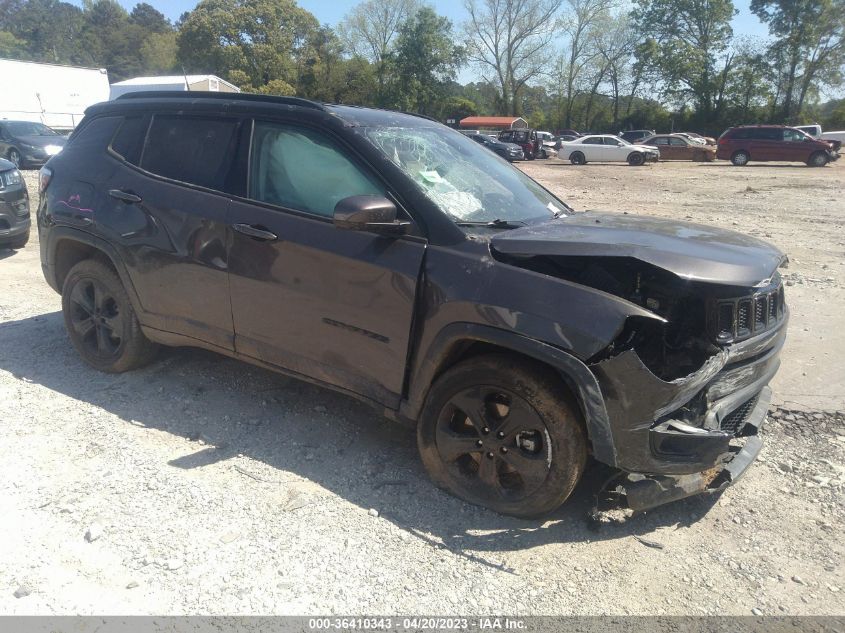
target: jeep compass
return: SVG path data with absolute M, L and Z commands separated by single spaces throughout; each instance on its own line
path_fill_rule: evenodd
M 514 516 L 531 517 L 551 512 L 571 494 L 590 457 L 621 471 L 628 506 L 639 510 L 693 494 L 721 490 L 744 472 L 757 453 L 788 317 L 780 275 L 785 255 L 765 242 L 718 228 L 615 213 L 579 212 L 471 139 L 429 119 L 408 114 L 276 97 L 214 93 L 137 93 L 91 107 L 64 149 L 42 168 L 37 219 L 44 276 L 60 296 L 70 341 L 87 363 L 104 372 L 124 372 L 151 362 L 159 345 L 202 347 L 347 393 L 416 428 L 421 459 L 434 482 L 461 498 Z

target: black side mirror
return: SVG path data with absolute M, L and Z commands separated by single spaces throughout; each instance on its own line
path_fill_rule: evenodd
M 334 210 L 334 226 L 345 229 L 370 231 L 382 234 L 395 235 L 406 234 L 411 222 L 397 220 L 397 209 L 394 203 L 384 197 L 375 195 L 360 195 L 344 198 L 337 203 Z

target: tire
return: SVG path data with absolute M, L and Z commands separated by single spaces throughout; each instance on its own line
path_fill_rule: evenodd
M 19 238 L 15 241 L 11 242 L 8 246 L 11 250 L 19 250 L 25 247 L 29 240 L 29 232 L 26 235 Z
M 570 154 L 570 160 L 571 164 L 576 165 L 583 165 L 587 163 L 587 162 L 583 153 L 577 151 Z
M 73 267 L 66 277 L 62 291 L 62 307 L 66 328 L 72 343 L 82 358 L 93 367 L 106 373 L 119 373 L 138 368 L 149 363 L 154 357 L 158 347 L 146 338 L 141 329 L 132 305 L 119 277 L 113 269 L 98 260 L 84 260 Z
M 703 162 L 706 160 L 705 153 L 703 152 L 697 151 L 695 152 L 694 152 L 692 157 L 692 161 L 697 162 Z
M 545 149 L 542 149 L 540 152 L 540 158 L 543 159 L 547 159 L 548 157 L 548 155 Z
M 746 150 L 740 150 L 735 152 L 731 157 L 731 161 L 733 165 L 738 166 L 746 166 L 750 159 L 750 156 Z
M 819 151 L 812 154 L 807 161 L 807 165 L 813 167 L 823 167 L 829 162 L 829 157 L 823 152 Z
M 558 375 L 541 364 L 504 354 L 477 356 L 460 363 L 445 372 L 431 388 L 417 426 L 418 446 L 423 464 L 435 484 L 465 501 L 505 514 L 525 518 L 542 516 L 556 509 L 568 498 L 583 473 L 587 456 L 587 442 L 580 411 L 567 392 Z M 475 411 L 472 420 L 463 409 Z
M 645 162 L 645 158 L 643 154 L 635 152 L 628 156 L 627 161 L 630 166 L 642 166 Z
M 20 153 L 17 149 L 13 148 L 8 151 L 8 160 L 14 164 L 16 168 L 22 168 L 22 157 Z

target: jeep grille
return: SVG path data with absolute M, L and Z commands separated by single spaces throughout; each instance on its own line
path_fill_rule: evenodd
M 778 280 L 774 285 L 749 297 L 721 300 L 717 301 L 714 332 L 716 341 L 723 344 L 740 341 L 776 327 L 782 321 L 784 314 L 784 295 L 782 283 Z

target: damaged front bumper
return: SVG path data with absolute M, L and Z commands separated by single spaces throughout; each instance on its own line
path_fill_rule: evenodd
M 719 456 L 724 459 L 720 465 L 701 472 L 683 475 L 646 475 L 638 473 L 630 473 L 620 486 L 626 497 L 628 507 L 635 511 L 646 510 L 667 503 L 698 494 L 719 492 L 738 480 L 756 458 L 762 448 L 762 440 L 759 435 L 759 431 L 765 421 L 771 398 L 771 389 L 765 386 L 760 393 L 755 407 L 745 423 L 743 430 L 743 438 L 728 448 L 728 454 Z
M 613 444 L 610 459 L 597 455 L 599 459 L 628 473 L 620 491 L 625 493 L 630 509 L 642 510 L 696 494 L 720 491 L 738 479 L 759 453 L 762 443 L 758 433 L 765 420 L 772 393 L 768 384 L 778 370 L 788 319 L 786 315 L 778 327 L 755 337 L 723 348 L 694 373 L 673 381 L 662 381 L 644 365 L 634 350 L 629 350 L 591 366 L 604 394 Z

